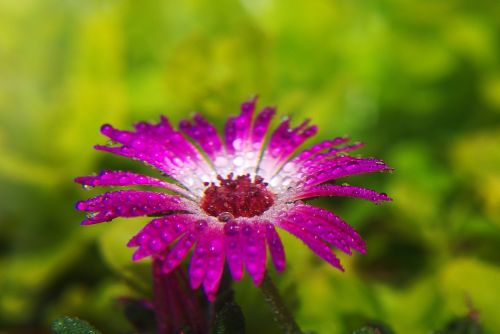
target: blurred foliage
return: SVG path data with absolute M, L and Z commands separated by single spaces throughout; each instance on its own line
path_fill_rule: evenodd
M 397 170 L 393 175 L 375 175 L 352 178 L 348 181 L 389 193 L 396 200 L 380 207 L 350 199 L 319 200 L 317 204 L 333 209 L 359 230 L 369 243 L 367 256 L 342 257 L 347 271 L 342 274 L 318 260 L 295 239 L 284 235 L 289 263 L 286 272 L 275 279 L 292 307 L 302 328 L 319 333 L 349 333 L 372 321 L 382 321 L 399 333 L 424 333 L 444 327 L 449 320 L 468 312 L 468 299 L 477 310 L 484 333 L 500 333 L 499 301 L 500 252 L 500 2 L 492 0 L 465 1 L 393 0 L 368 1 L 324 0 L 313 1 L 283 0 L 202 1 L 116 0 L 63 1 L 3 0 L 0 5 L 0 329 L 16 333 L 47 333 L 51 322 L 63 314 L 82 317 L 107 334 L 131 330 L 116 301 L 119 297 L 140 297 L 148 294 L 148 262 L 131 264 L 126 239 L 144 223 L 138 219 L 82 228 L 78 223 L 83 217 L 72 208 L 76 199 L 90 195 L 72 184 L 73 177 L 106 168 L 143 170 L 143 166 L 91 150 L 92 145 L 105 141 L 97 131 L 103 122 L 126 128 L 137 120 L 156 120 L 161 112 L 176 122 L 198 109 L 219 126 L 229 114 L 237 113 L 240 101 L 257 92 L 262 104 L 278 105 L 280 114 L 292 114 L 296 121 L 309 116 L 321 129 L 315 141 L 347 134 L 368 144 L 362 153 L 383 158 Z M 237 299 L 245 313 L 247 333 L 278 333 L 258 290 L 246 279 L 235 284 Z
M 76 318 L 67 317 L 63 317 L 56 320 L 52 323 L 52 330 L 54 334 L 99 334 L 101 333 L 94 328 L 87 322 L 83 320 Z

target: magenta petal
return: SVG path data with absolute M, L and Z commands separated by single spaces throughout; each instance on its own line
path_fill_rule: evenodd
M 273 225 L 267 222 L 266 227 L 266 237 L 271 256 L 271 258 L 276 269 L 279 273 L 285 269 L 286 262 L 284 248 L 281 240 Z
M 314 145 L 311 147 L 302 151 L 294 158 L 290 162 L 295 164 L 299 164 L 305 161 L 310 159 L 326 149 L 345 143 L 349 141 L 349 137 L 338 137 L 331 140 L 324 141 Z
M 181 198 L 163 193 L 135 190 L 123 190 L 119 191 L 109 192 L 77 203 L 76 208 L 83 211 L 92 212 L 81 224 L 86 225 L 109 221 L 117 217 L 132 217 L 162 213 L 162 212 L 175 210 L 180 211 L 190 211 L 191 207 L 187 203 L 183 202 Z
M 298 238 L 302 240 L 310 249 L 320 257 L 329 263 L 333 266 L 343 271 L 344 270 L 338 259 L 327 244 L 321 240 L 322 239 L 318 236 L 310 233 L 291 222 L 284 220 L 280 220 L 277 226 L 279 226 Z
M 117 143 L 123 146 L 112 146 L 114 147 L 99 145 L 95 146 L 96 149 L 143 161 L 182 182 L 182 172 L 185 164 L 190 165 L 206 171 L 211 170 L 202 155 L 195 146 L 183 137 L 181 133 L 174 130 L 165 117 L 161 117 L 159 124 L 139 123 L 135 125 L 136 131 L 134 132 L 116 130 L 111 125 L 105 125 L 101 128 L 101 132 Z
M 390 201 L 391 199 L 384 193 L 380 193 L 373 190 L 368 189 L 359 187 L 352 186 L 336 185 L 323 185 L 304 189 L 295 194 L 291 198 L 294 200 L 305 199 L 314 197 L 327 196 L 340 196 L 361 198 L 378 203 L 382 201 Z
M 266 261 L 265 227 L 263 223 L 257 223 L 253 222 L 248 224 L 241 224 L 241 237 L 242 249 L 244 256 L 247 270 L 253 281 L 257 286 L 261 283 L 265 273 Z
M 197 162 L 204 160 L 203 159 L 197 148 L 185 138 L 184 138 L 180 132 L 174 130 L 165 116 L 161 116 L 159 124 L 137 123 L 135 127 L 141 143 L 133 146 L 139 149 L 152 149 L 148 146 L 152 144 L 158 148 L 163 147 L 166 151 L 166 157 L 170 158 L 173 154 L 180 159 L 187 160 L 186 158 L 189 158 Z M 176 166 L 175 158 L 172 160 Z
M 162 270 L 166 273 L 168 273 L 175 269 L 183 260 L 186 256 L 189 251 L 192 247 L 197 238 L 196 232 L 188 231 L 181 237 L 169 251 L 163 263 Z
M 334 228 L 322 220 L 307 213 L 304 213 L 297 210 L 289 211 L 284 219 L 291 222 L 302 230 L 331 244 L 342 251 L 350 255 L 352 254 L 350 248 L 349 235 L 340 230 Z
M 310 219 L 309 226 L 314 226 L 313 231 L 326 241 L 340 248 L 348 246 L 361 253 L 365 253 L 366 245 L 363 240 L 353 227 L 352 227 L 336 215 L 329 211 L 318 207 L 307 205 L 299 205 L 294 208 L 293 212 L 299 213 Z
M 319 153 L 313 157 L 305 161 L 304 161 L 303 165 L 304 167 L 313 166 L 332 158 L 336 155 L 339 155 L 339 153 L 343 153 L 355 150 L 364 146 L 364 143 L 355 143 L 355 144 L 343 146 L 338 148 L 336 147 L 328 149 L 327 151 L 323 153 Z
M 252 130 L 252 136 L 251 136 L 254 149 L 256 146 L 259 150 L 263 142 L 271 121 L 273 117 L 276 112 L 275 108 L 266 107 L 259 113 L 255 119 L 254 124 Z
M 228 221 L 224 226 L 225 248 L 228 265 L 233 278 L 236 280 L 240 280 L 244 274 L 244 261 L 240 241 L 240 234 L 239 225 L 234 221 Z
M 136 251 L 133 256 L 134 261 L 138 260 L 144 257 L 159 253 L 160 252 L 187 230 L 191 228 L 194 222 L 193 215 L 183 214 L 175 214 L 155 219 L 149 223 L 127 243 L 127 247 L 139 247 Z
M 223 271 L 225 257 L 224 248 L 224 238 L 220 236 L 221 231 L 217 231 L 217 232 L 207 236 L 209 238 L 208 245 L 207 259 L 206 261 L 207 267 L 205 277 L 203 283 L 204 289 L 208 299 L 211 301 L 215 300 L 217 290 L 219 286 Z
M 194 249 L 193 254 L 190 261 L 189 271 L 190 281 L 191 287 L 195 289 L 199 287 L 202 283 L 205 277 L 207 265 L 208 242 L 207 238 L 202 236 L 198 241 Z
M 210 158 L 214 160 L 219 153 L 222 152 L 222 142 L 217 132 L 216 128 L 203 117 L 199 114 L 195 114 L 193 118 L 193 124 L 186 120 L 181 121 L 179 125 L 180 129 L 194 139 L 207 154 Z
M 101 186 L 154 186 L 159 187 L 173 191 L 183 195 L 190 196 L 187 191 L 174 184 L 169 183 L 155 178 L 136 173 L 121 171 L 103 171 L 98 174 L 100 175 L 90 176 L 84 176 L 75 178 L 75 182 L 83 185 L 92 187 Z
M 307 120 L 295 128 L 289 128 L 290 120 L 285 120 L 278 126 L 271 136 L 269 143 L 266 149 L 266 155 L 270 155 L 273 159 L 280 160 L 285 159 L 307 139 L 315 134 L 317 130 L 317 126 L 307 126 L 308 122 Z
M 273 133 L 265 150 L 259 168 L 263 170 L 270 176 L 274 175 L 285 163 L 299 146 L 308 138 L 314 135 L 317 130 L 317 126 L 308 126 L 308 121 L 303 122 L 302 124 L 295 128 L 290 128 L 289 124 L 290 120 L 285 120 L 279 125 Z
M 305 180 L 302 182 L 306 186 L 313 186 L 335 179 L 357 174 L 368 173 L 379 171 L 388 171 L 393 170 L 382 161 L 377 159 L 369 159 L 355 158 L 347 156 L 340 156 L 325 160 L 311 166 L 304 167 L 302 171 L 306 176 Z
M 229 153 L 233 153 L 240 150 L 244 148 L 248 141 L 250 136 L 250 132 L 252 124 L 253 113 L 254 113 L 256 102 L 256 98 L 252 98 L 254 99 L 248 101 L 241 104 L 241 113 L 236 117 L 229 117 L 225 125 L 224 132 L 225 136 L 226 148 Z

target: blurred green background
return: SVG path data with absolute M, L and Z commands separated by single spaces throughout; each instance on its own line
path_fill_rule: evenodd
M 241 101 L 258 92 L 261 105 L 277 105 L 280 115 L 291 114 L 296 122 L 308 116 L 321 128 L 313 142 L 346 134 L 368 144 L 362 153 L 385 159 L 397 172 L 352 178 L 348 181 L 389 193 L 395 202 L 379 206 L 351 199 L 327 199 L 316 203 L 335 210 L 360 231 L 368 242 L 368 254 L 342 258 L 347 269 L 344 274 L 325 265 L 295 239 L 285 237 L 289 269 L 275 278 L 303 328 L 321 333 L 346 333 L 368 321 L 388 323 L 398 333 L 427 333 L 476 308 L 486 333 L 500 333 L 500 272 L 500 2 L 492 0 L 469 1 L 429 0 L 314 0 L 168 1 L 68 0 L 2 0 L 0 10 L 0 333 L 46 333 L 50 322 L 62 314 L 83 317 L 108 334 L 130 330 L 115 299 L 121 296 L 139 296 L 148 289 L 147 262 L 132 264 L 124 242 L 146 221 L 141 218 L 82 228 L 79 223 L 83 216 L 74 210 L 74 201 L 100 191 L 85 192 L 72 182 L 73 177 L 108 168 L 143 170 L 136 163 L 92 150 L 93 144 L 106 142 L 98 130 L 103 122 L 126 128 L 138 120 L 156 121 L 161 112 L 175 122 L 199 110 L 220 126 L 228 115 L 237 113 Z M 277 329 L 259 291 L 246 279 L 236 284 L 237 298 L 246 313 L 248 333 L 277 333 Z

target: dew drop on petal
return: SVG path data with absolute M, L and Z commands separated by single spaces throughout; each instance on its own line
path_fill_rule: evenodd
M 183 163 L 181 159 L 177 157 L 173 159 L 174 166 L 175 165 L 179 167 L 182 167 L 183 165 Z
M 232 236 L 237 234 L 238 232 L 238 227 L 237 223 L 233 221 L 228 221 L 224 226 L 224 233 L 229 236 Z
M 292 181 L 293 180 L 289 177 L 284 177 L 282 180 L 281 184 L 284 186 L 286 186 L 290 185 L 290 184 Z
M 98 212 L 89 212 L 91 213 L 87 213 L 86 216 L 88 218 L 93 218 L 98 215 Z
M 78 203 L 77 201 L 76 208 L 79 210 L 85 210 L 87 207 L 87 203 L 84 201 L 79 201 Z
M 161 250 L 163 245 L 160 241 L 161 240 L 156 239 L 152 239 L 149 243 L 149 247 L 151 250 L 156 252 L 157 251 Z
M 235 218 L 233 216 L 231 213 L 227 212 L 221 212 L 217 217 L 219 221 L 223 222 L 227 222 Z
M 232 144 L 235 150 L 241 150 L 242 148 L 242 144 L 243 144 L 241 139 L 235 139 Z
M 205 229 L 208 224 L 206 220 L 198 220 L 196 223 L 196 229 L 199 231 L 201 231 Z
M 280 182 L 281 181 L 277 178 L 273 178 L 269 183 L 272 187 L 276 187 Z
M 217 167 L 223 167 L 227 165 L 228 161 L 226 158 L 220 156 L 215 159 L 214 164 Z
M 105 145 L 105 146 L 110 147 L 117 147 L 121 145 L 117 142 L 112 140 L 108 140 Z
M 275 148 L 271 151 L 271 155 L 275 158 L 276 158 L 280 155 L 281 151 L 281 149 L 279 148 Z
M 162 232 L 161 230 L 160 237 L 165 241 L 169 241 L 171 237 L 170 233 L 167 231 L 163 230 Z
M 237 156 L 237 157 L 233 159 L 233 164 L 238 167 L 243 165 L 244 164 L 244 160 L 241 156 Z
M 288 163 L 283 166 L 283 171 L 286 172 L 291 172 L 294 168 L 295 167 L 294 164 L 290 163 Z

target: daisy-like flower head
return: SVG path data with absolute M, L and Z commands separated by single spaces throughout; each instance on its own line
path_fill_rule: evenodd
M 376 203 L 391 200 L 386 194 L 359 187 L 336 184 L 332 181 L 354 174 L 391 170 L 384 162 L 378 159 L 353 157 L 345 153 L 363 146 L 358 143 L 348 145 L 349 138 L 341 137 L 319 143 L 296 154 L 301 144 L 316 133 L 317 129 L 306 121 L 293 129 L 288 119 L 284 120 L 270 133 L 269 126 L 275 112 L 274 108 L 264 108 L 254 117 L 256 98 L 242 104 L 240 115 L 227 119 L 222 140 L 214 126 L 197 113 L 192 120 L 180 121 L 178 132 L 164 116 L 158 124 L 136 123 L 134 132 L 118 130 L 109 125 L 102 125 L 101 132 L 117 145 L 106 146 L 96 145 L 96 149 L 142 161 L 169 176 L 175 183 L 135 173 L 122 171 L 104 171 L 95 176 L 78 177 L 75 181 L 86 187 L 105 186 L 150 186 L 160 189 L 155 191 L 135 190 L 112 191 L 77 203 L 76 208 L 89 213 L 82 224 L 87 225 L 110 221 L 117 217 L 156 216 L 128 242 L 128 247 L 137 247 L 132 260 L 152 256 L 162 261 L 165 274 L 174 270 L 194 247 L 189 266 L 190 283 L 193 288 L 203 287 L 209 299 L 214 300 L 226 260 L 234 280 L 242 279 L 245 267 L 256 286 L 262 282 L 266 270 L 267 246 L 272 261 L 278 272 L 285 269 L 285 253 L 276 227 L 284 230 L 303 241 L 313 252 L 336 268 L 344 270 L 332 250 L 332 246 L 348 254 L 353 250 L 365 253 L 365 243 L 355 230 L 334 213 L 321 208 L 305 204 L 302 200 L 322 196 L 345 196 L 362 198 Z

